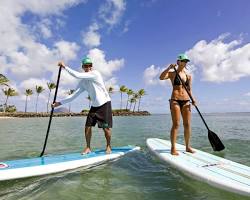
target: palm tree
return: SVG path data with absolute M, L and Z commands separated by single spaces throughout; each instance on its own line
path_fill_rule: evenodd
M 114 87 L 113 86 L 109 86 L 108 88 L 108 92 L 111 97 L 111 94 L 115 93 L 114 92 Z
M 138 108 L 138 113 L 139 111 L 141 101 L 141 97 L 145 95 L 146 95 L 146 93 L 144 89 L 140 89 L 138 92 L 139 99 Z
M 36 85 L 36 91 L 37 95 L 36 102 L 36 114 L 37 112 L 38 98 L 41 92 L 42 93 L 45 89 L 41 86 Z
M 87 99 L 89 100 L 89 109 L 91 105 L 91 97 L 88 95 Z
M 56 84 L 52 82 L 51 83 L 47 83 L 48 88 L 49 90 L 49 94 L 47 104 L 47 113 L 49 109 L 49 103 L 50 99 L 51 91 L 52 90 L 56 88 Z
M 25 114 L 27 111 L 27 100 L 29 95 L 30 97 L 33 93 L 32 89 L 26 89 L 25 93 L 26 97 L 25 106 Z
M 136 99 L 133 97 L 129 99 L 130 105 L 129 111 L 130 109 L 131 111 L 132 104 L 136 102 Z
M 128 89 L 127 92 L 127 97 L 128 95 L 126 106 L 126 111 L 128 108 L 129 97 L 134 94 L 134 91 L 132 89 Z
M 0 85 L 3 85 L 8 86 L 8 84 L 6 84 L 10 81 L 7 79 L 7 77 L 2 74 L 0 74 Z
M 70 89 L 67 93 L 69 95 L 73 94 L 75 90 L 74 89 Z M 69 103 L 69 113 L 71 113 L 71 103 Z
M 127 89 L 125 85 L 123 85 L 120 87 L 120 91 L 119 89 L 121 96 L 121 100 L 120 109 L 122 109 L 122 94 L 127 92 L 128 89 Z
M 2 74 L 0 74 L 0 86 L 3 85 L 9 87 L 7 83 L 9 82 L 9 81 L 6 76 L 5 76 Z M 3 111 L 4 109 L 4 104 L 3 106 Z
M 134 99 L 134 104 L 133 113 L 135 110 L 136 105 L 137 101 L 138 97 L 139 99 L 139 94 L 137 93 L 136 92 L 133 96 L 133 97 L 135 100 Z
M 4 108 L 4 113 L 6 110 L 9 97 L 14 96 L 18 96 L 17 90 L 16 92 L 15 89 L 9 87 L 8 89 L 4 89 L 2 90 L 6 96 L 5 104 L 3 105 L 5 105 Z

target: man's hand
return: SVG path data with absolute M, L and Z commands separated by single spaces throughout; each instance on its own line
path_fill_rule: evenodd
M 58 64 L 59 67 L 65 68 L 67 66 L 63 63 L 65 62 L 59 61 Z
M 50 107 L 54 108 L 60 106 L 62 104 L 60 102 L 56 102 L 50 105 L 52 106 Z

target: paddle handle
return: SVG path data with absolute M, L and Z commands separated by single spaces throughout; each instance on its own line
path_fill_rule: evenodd
M 182 84 L 184 87 L 190 98 L 193 103 L 194 101 L 194 100 L 190 92 L 186 86 L 184 82 L 179 75 L 175 67 L 174 68 L 174 69 L 176 73 L 177 78 L 182 82 Z M 197 111 L 206 127 L 209 132 L 210 130 L 201 113 L 196 105 L 194 105 Z
M 45 140 L 42 152 L 41 151 L 40 157 L 42 157 L 45 151 L 48 138 L 51 124 L 52 119 L 54 111 L 54 107 L 52 107 L 50 114 L 49 122 L 48 126 Z M 56 99 L 58 90 L 59 84 L 61 73 L 62 67 L 59 67 L 58 75 L 57 80 L 55 91 L 53 102 L 54 104 L 56 101 Z

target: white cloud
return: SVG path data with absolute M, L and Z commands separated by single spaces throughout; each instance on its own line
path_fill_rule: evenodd
M 16 14 L 21 14 L 26 11 L 43 16 L 51 14 L 55 15 L 53 14 L 61 15 L 63 10 L 65 10 L 67 8 L 77 5 L 77 4 L 86 2 L 86 0 L 55 0 L 51 1 L 27 0 L 18 1 L 8 0 L 2 0 L 1 3 L 4 6 L 10 8 L 15 11 Z
M 76 58 L 77 54 L 76 52 L 81 48 L 74 42 L 69 42 L 62 40 L 63 41 L 56 42 L 54 46 L 57 47 L 54 50 L 56 55 L 66 62 L 70 60 L 72 60 Z
M 8 68 L 7 63 L 7 58 L 4 56 L 0 55 L 0 72 L 1 74 L 5 74 L 5 72 L 6 72 Z
M 151 66 L 145 69 L 144 71 L 143 78 L 146 85 L 157 85 L 159 84 L 164 85 L 166 84 L 165 81 L 163 81 L 159 80 L 160 73 L 164 70 L 159 67 L 155 67 L 155 65 L 151 65 Z
M 146 85 L 155 85 L 170 86 L 171 84 L 170 80 L 161 80 L 159 79 L 160 75 L 166 68 L 166 67 L 161 68 L 159 67 L 154 66 L 156 65 L 151 65 L 151 66 L 145 69 L 144 71 L 143 78 Z M 192 76 L 192 80 L 194 80 L 194 76 L 195 66 L 190 64 L 187 66 L 186 73 Z M 172 69 L 169 71 L 173 72 L 174 70 Z M 167 66 L 171 65 L 169 64 L 165 65 Z
M 42 1 L 26 0 L 22 1 L 2 0 L 0 6 L 0 11 L 1 15 L 0 22 L 1 26 L 0 27 L 0 57 L 1 73 L 7 73 L 8 70 L 15 77 L 20 80 L 24 80 L 30 77 L 37 77 L 42 75 L 46 70 L 53 71 L 49 66 L 55 63 L 60 57 L 69 60 L 75 58 L 78 48 L 76 44 L 64 41 L 58 41 L 52 49 L 41 43 L 37 37 L 40 31 L 43 35 L 43 37 L 50 37 L 52 33 L 49 27 L 51 23 L 48 18 L 44 18 L 33 30 L 32 27 L 22 21 L 22 17 L 27 11 L 43 17 L 53 15 L 60 15 L 63 11 L 65 9 L 85 1 L 75 0 L 68 0 Z M 63 51 L 62 48 L 66 48 Z
M 250 98 L 250 92 L 247 93 L 243 95 L 245 96 L 249 96 Z
M 50 28 L 50 27 L 52 24 L 52 22 L 48 19 L 43 19 L 39 24 L 38 22 L 38 27 L 37 27 L 40 31 L 43 37 L 46 39 L 50 38 L 52 36 L 52 32 Z
M 102 5 L 99 10 L 99 16 L 104 22 L 112 27 L 113 26 L 119 22 L 123 14 L 126 9 L 126 2 L 123 0 L 106 0 L 105 4 Z
M 106 0 L 99 8 L 98 14 L 99 19 L 95 19 L 95 22 L 90 25 L 87 31 L 83 31 L 82 34 L 82 38 L 83 44 L 89 48 L 91 48 L 98 47 L 101 43 L 101 35 L 98 31 L 106 25 L 107 25 L 111 28 L 121 21 L 121 19 L 125 10 L 126 10 L 126 2 L 123 0 Z M 130 23 L 129 21 L 126 21 L 123 33 L 128 31 L 128 27 Z
M 56 42 L 53 49 L 50 49 L 44 45 L 31 40 L 27 41 L 21 46 L 18 47 L 26 49 L 22 52 L 14 51 L 5 56 L 8 58 L 9 62 L 7 65 L 10 71 L 17 79 L 21 80 L 26 79 L 29 77 L 39 77 L 43 76 L 48 72 L 55 72 L 55 67 L 58 60 L 63 60 L 68 61 L 77 57 L 76 53 L 79 49 L 79 46 L 74 43 L 63 41 Z
M 34 78 L 30 78 L 28 79 L 23 81 L 19 86 L 19 94 L 21 98 L 19 99 L 24 100 L 26 99 L 25 92 L 26 89 L 32 89 L 33 93 L 34 94 L 30 97 L 28 98 L 31 100 L 36 101 L 37 94 L 36 91 L 36 86 L 42 86 L 44 90 L 43 92 L 39 94 L 39 101 L 40 103 L 47 102 L 48 96 L 48 91 L 49 91 L 47 86 L 47 82 L 49 82 L 49 81 L 43 78 L 43 79 Z
M 64 70 L 62 70 L 60 80 L 60 85 L 67 85 L 68 87 L 72 87 L 72 89 L 76 87 L 76 82 L 80 81 L 79 80 L 73 77 L 68 73 Z M 54 79 L 56 83 L 57 78 L 57 74 L 54 74 L 54 76 L 53 81 Z
M 97 23 L 93 23 L 88 29 L 88 31 L 83 33 L 83 41 L 84 45 L 85 45 L 90 48 L 96 47 L 100 45 L 101 44 L 100 39 L 101 41 L 101 37 L 100 35 L 97 31 L 99 30 L 99 25 Z
M 127 20 L 124 25 L 124 27 L 122 33 L 125 33 L 129 31 L 129 26 L 131 22 L 132 21 Z
M 41 86 L 45 89 L 47 89 L 47 82 L 49 82 L 49 81 L 43 78 L 44 79 L 30 78 L 26 80 L 25 80 L 20 84 L 19 88 L 20 88 L 24 89 L 22 90 L 25 91 L 25 89 L 32 89 L 34 94 L 36 86 L 36 85 Z
M 106 60 L 105 55 L 105 54 L 102 50 L 95 48 L 90 50 L 87 56 L 91 58 L 93 62 L 93 68 L 99 71 L 103 76 L 105 83 L 106 87 L 112 86 L 116 91 L 119 87 L 117 83 L 117 79 L 118 78 L 114 77 L 114 72 L 119 70 L 119 69 L 123 67 L 124 63 L 124 59 L 120 59 Z M 60 83 L 61 87 L 66 85 L 68 89 L 74 89 L 76 86 L 79 80 L 76 79 L 63 70 L 61 76 Z M 57 77 L 57 73 L 54 73 L 53 78 L 55 81 Z M 80 67 L 76 70 L 82 72 L 82 68 Z
M 63 40 L 55 41 L 49 45 L 43 43 L 41 39 L 45 39 L 52 38 L 55 30 L 65 25 L 63 12 L 67 9 L 81 3 L 87 2 L 87 0 L 57 0 L 49 1 L 27 0 L 20 1 L 4 0 L 0 4 L 0 14 L 1 12 L 0 25 L 0 72 L 6 75 L 18 83 L 20 91 L 25 92 L 25 88 L 33 87 L 37 84 L 43 85 L 47 90 L 47 85 L 48 79 L 56 80 L 58 69 L 57 64 L 58 60 L 64 60 L 66 64 L 71 60 L 75 59 L 80 48 L 76 43 Z M 98 49 L 93 49 L 89 51 L 89 55 L 96 63 L 94 67 L 98 69 L 104 76 L 104 78 L 114 80 L 113 73 L 123 67 L 124 63 L 124 59 L 120 59 L 106 60 L 104 52 Z M 119 22 L 126 5 L 123 1 L 107 1 L 105 5 L 112 5 L 109 9 L 110 15 L 103 10 L 102 15 L 104 17 L 106 25 L 112 26 Z M 98 32 L 103 22 L 94 24 L 89 27 L 88 34 L 86 34 L 86 45 L 91 48 L 100 45 L 101 36 Z M 76 83 L 74 79 L 66 73 L 62 72 L 61 80 L 60 82 L 61 86 L 59 91 L 64 91 L 63 86 L 67 85 L 68 88 L 73 89 Z M 23 18 L 27 12 L 35 21 Z M 46 76 L 46 79 L 39 78 Z M 46 93 L 43 94 L 46 98 Z
M 112 86 L 114 88 L 114 92 L 120 91 L 119 90 L 119 86 L 117 82 L 117 78 L 115 77 L 113 77 L 105 81 L 106 88 L 108 88 Z
M 72 89 L 66 89 L 60 88 L 60 90 L 58 90 L 58 95 L 57 93 L 58 97 L 57 99 L 63 99 L 67 97 L 68 96 L 69 96 L 68 92 L 70 92 L 68 91 Z
M 99 71 L 106 79 L 111 77 L 115 71 L 119 70 L 124 64 L 124 59 L 116 59 L 107 61 L 105 57 L 105 52 L 99 49 L 95 48 L 89 51 L 88 56 L 92 59 L 93 63 L 93 67 Z
M 220 36 L 216 39 L 208 43 L 204 40 L 197 42 L 193 48 L 187 51 L 187 53 L 191 60 L 194 65 L 202 69 L 202 76 L 203 80 L 207 81 L 216 82 L 221 82 L 236 81 L 243 77 L 250 76 L 250 43 L 243 45 L 241 39 L 232 41 L 227 43 L 223 41 L 228 37 L 228 33 Z
M 250 104 L 249 101 L 244 100 L 240 100 L 242 101 L 239 101 L 239 105 L 242 106 L 247 106 L 249 109 Z

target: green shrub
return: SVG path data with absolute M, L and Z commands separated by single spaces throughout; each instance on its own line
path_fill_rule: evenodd
M 6 112 L 8 112 L 12 113 L 17 111 L 16 106 L 14 105 L 8 105 L 6 108 Z

